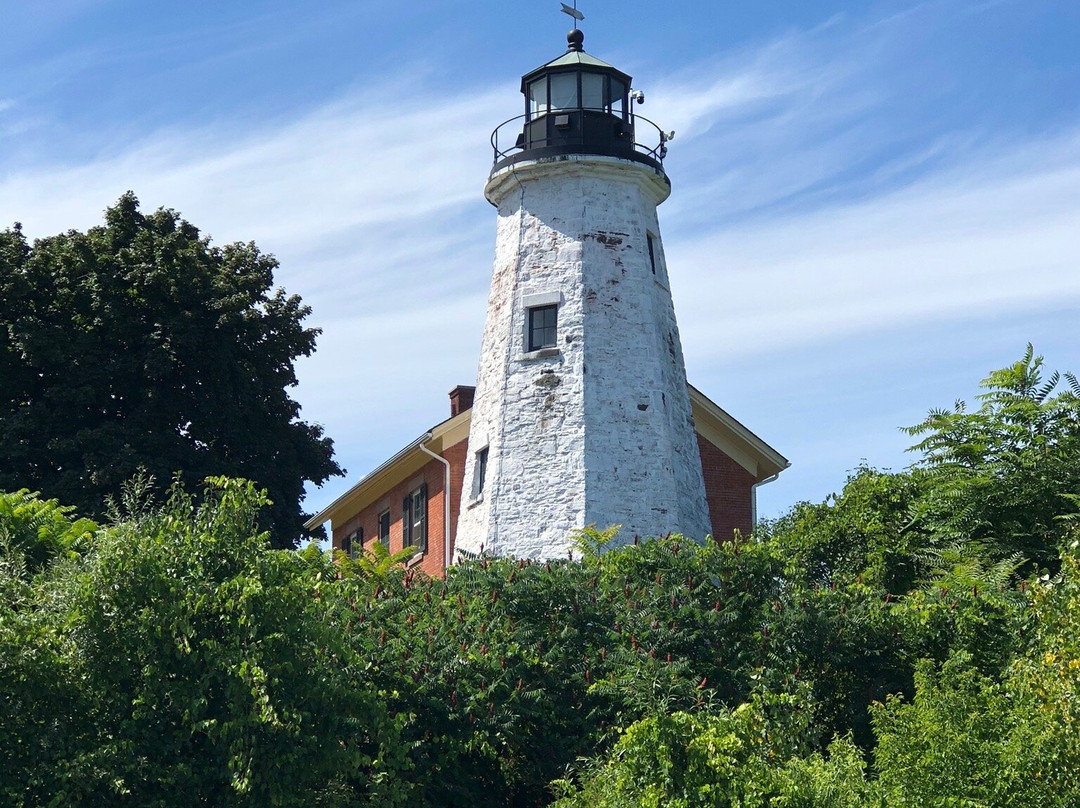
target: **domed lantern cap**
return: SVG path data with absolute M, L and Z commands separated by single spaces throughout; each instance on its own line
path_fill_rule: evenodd
M 610 64 L 582 51 L 583 33 L 575 28 L 567 36 L 569 47 L 565 53 L 522 76 L 521 89 L 527 100 L 527 113 L 529 118 L 551 111 L 580 109 L 602 111 L 626 119 L 629 113 L 628 98 L 632 78 Z

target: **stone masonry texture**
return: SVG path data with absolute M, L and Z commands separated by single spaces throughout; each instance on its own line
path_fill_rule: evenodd
M 488 197 L 498 208 L 495 260 L 473 410 L 456 543 L 464 551 L 539 558 L 564 556 L 572 531 L 587 525 L 622 525 L 621 540 L 678 532 L 700 540 L 711 532 L 698 444 L 693 426 L 683 357 L 668 282 L 655 207 L 668 193 L 651 168 L 618 158 L 580 157 L 515 165 L 488 181 Z M 528 306 L 558 303 L 558 341 L 555 348 L 528 354 L 525 339 Z M 488 448 L 488 469 L 483 492 L 476 493 L 474 479 L 476 452 Z M 653 238 L 655 266 L 649 255 L 649 236 Z

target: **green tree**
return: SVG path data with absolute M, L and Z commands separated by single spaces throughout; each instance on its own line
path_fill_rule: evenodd
M 177 487 L 163 508 L 139 508 L 124 521 L 97 531 L 83 552 L 58 556 L 16 597 L 0 602 L 0 804 L 16 806 L 134 806 L 148 808 L 182 804 L 248 806 L 400 806 L 408 803 L 407 781 L 398 773 L 406 762 L 397 727 L 369 677 L 371 649 L 350 647 L 322 597 L 336 598 L 337 571 L 329 556 L 318 551 L 275 551 L 252 525 L 266 497 L 244 481 L 215 480 L 199 504 Z M 13 520 L 0 511 L 0 527 Z
M 758 693 L 752 700 L 735 708 L 695 714 L 682 712 L 648 717 L 629 727 L 607 757 L 574 773 L 580 782 L 564 778 L 553 785 L 564 796 L 554 803 L 555 808 L 819 808 L 873 808 L 881 803 L 876 784 L 867 781 L 860 751 L 847 739 L 836 739 L 824 753 L 799 750 L 800 714 L 806 700 L 797 698 L 778 699 Z
M 1063 548 L 1061 572 L 1038 580 L 1031 594 L 1027 625 L 1030 642 L 1018 641 L 1016 658 L 1001 677 L 983 675 L 967 653 L 951 657 L 939 670 L 929 659 L 918 664 L 916 695 L 910 702 L 894 696 L 873 710 L 878 742 L 875 752 L 881 783 L 891 806 L 1018 808 L 1031 805 L 1070 807 L 1080 802 L 1080 557 L 1075 539 Z
M 970 412 L 961 400 L 951 409 L 932 409 L 925 420 L 905 431 L 922 439 L 912 450 L 923 454 L 918 464 L 925 486 L 912 519 L 923 532 L 932 535 L 937 546 L 978 542 L 984 554 L 998 561 L 1019 554 L 1031 569 L 1056 570 L 1063 528 L 1059 516 L 1078 511 L 1074 497 L 1080 494 L 1080 384 L 1073 374 L 1055 372 L 1043 381 L 1043 360 L 1029 344 L 1023 358 L 983 379 L 979 409 Z
M 0 235 L 0 490 L 43 490 L 91 517 L 103 515 L 106 497 L 117 496 L 123 483 L 143 468 L 158 480 L 162 490 L 177 471 L 193 486 L 212 475 L 252 478 L 268 490 L 271 500 L 260 519 L 276 546 L 293 546 L 302 533 L 304 482 L 319 483 L 342 472 L 332 458 L 332 444 L 319 427 L 299 420 L 299 406 L 287 393 L 296 383 L 293 361 L 313 352 L 318 331 L 301 325 L 310 312 L 298 297 L 272 290 L 276 261 L 249 243 L 214 247 L 197 229 L 166 208 L 145 216 L 130 192 L 105 213 L 105 225 L 27 243 L 18 225 Z
M 75 509 L 61 506 L 56 500 L 42 501 L 37 494 L 22 490 L 14 493 L 0 493 L 0 555 L 11 565 L 12 573 L 17 568 L 22 571 L 21 578 L 36 573 L 63 552 L 84 545 L 98 526 L 88 519 L 77 519 L 73 522 L 69 517 Z

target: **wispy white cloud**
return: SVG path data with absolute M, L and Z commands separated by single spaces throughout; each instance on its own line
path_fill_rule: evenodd
M 973 155 L 969 165 L 882 196 L 764 222 L 743 223 L 668 246 L 671 263 L 683 270 L 676 280 L 686 345 L 698 363 L 895 326 L 931 318 L 962 318 L 998 310 L 1034 309 L 1080 301 L 1080 141 L 1075 135 L 1054 143 L 1029 144 L 1003 156 Z M 707 315 L 721 299 L 740 301 L 718 322 Z

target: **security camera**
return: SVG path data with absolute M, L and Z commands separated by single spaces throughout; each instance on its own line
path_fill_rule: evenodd
M 644 92 L 640 90 L 635 91 L 631 92 L 630 97 L 639 104 L 643 104 L 645 100 L 645 96 Z

